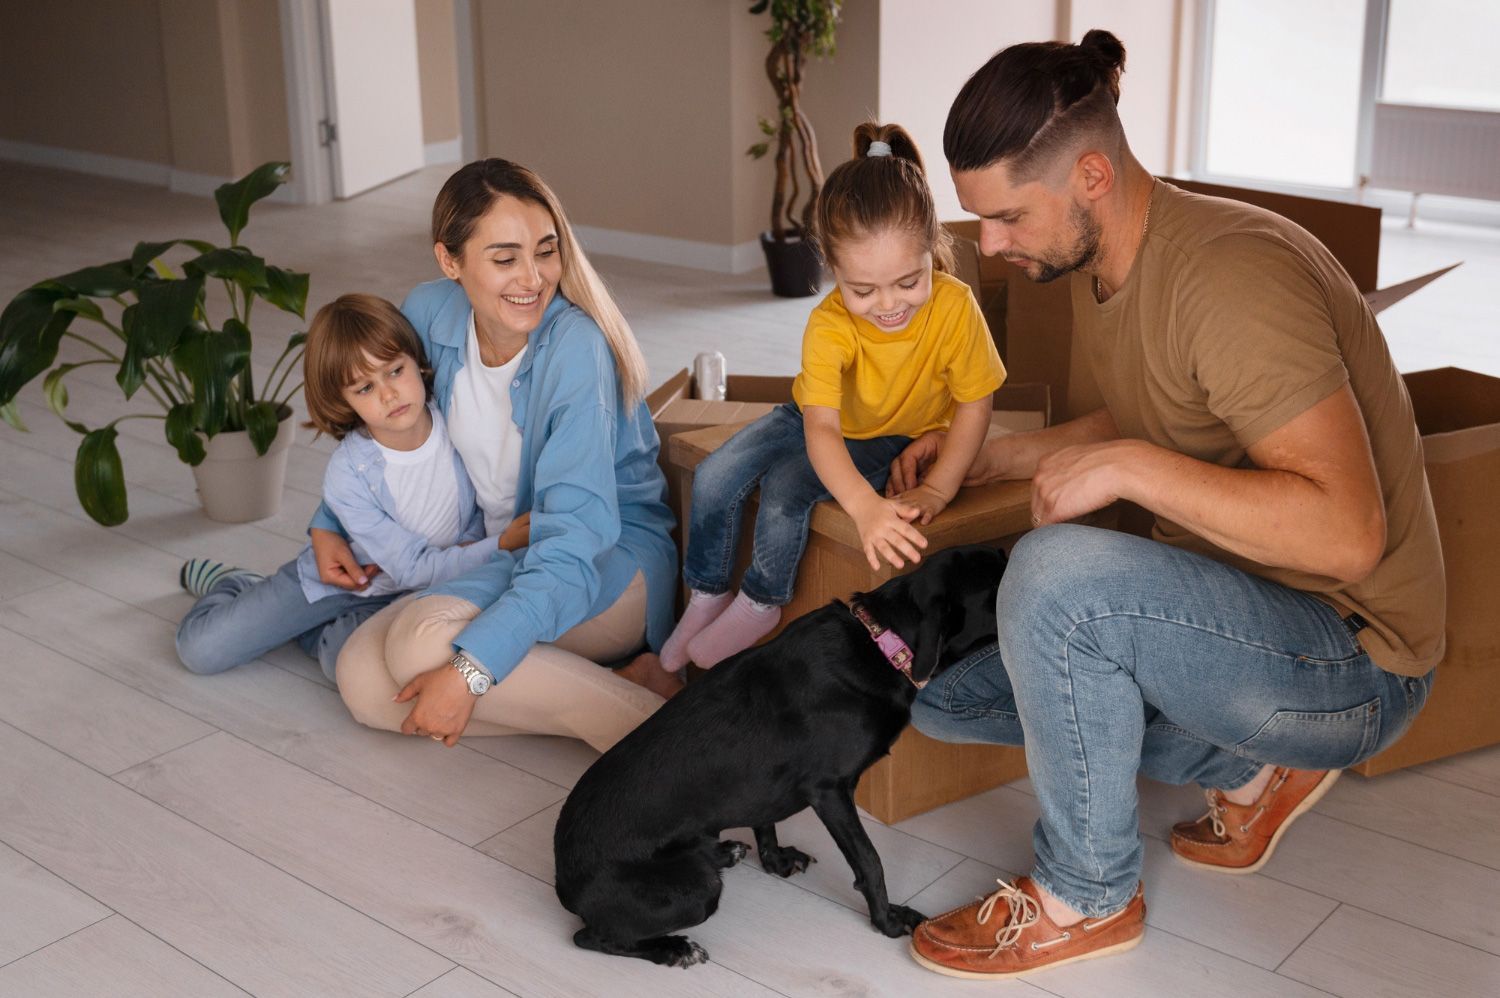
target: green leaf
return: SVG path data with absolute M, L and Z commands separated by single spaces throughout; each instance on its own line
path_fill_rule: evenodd
M 121 260 L 107 264 L 81 269 L 54 279 L 56 283 L 66 287 L 76 294 L 94 297 L 111 297 L 133 289 L 134 277 L 129 260 Z
M 202 438 L 198 435 L 194 421 L 192 403 L 182 403 L 170 408 L 165 423 L 165 433 L 167 441 L 177 450 L 180 460 L 195 467 L 205 459 L 206 451 Z
M 171 353 L 171 359 L 176 368 L 188 376 L 193 394 L 193 424 L 209 438 L 224 429 L 229 415 L 228 407 L 231 378 L 248 362 L 249 347 L 248 330 L 234 320 L 229 320 L 224 331 L 193 329 L 185 331 Z
M 79 364 L 65 364 L 58 367 L 49 372 L 43 383 L 43 390 L 50 409 L 66 422 L 65 410 L 68 403 L 68 393 L 62 379 Z
M 777 133 L 777 128 L 770 120 L 761 116 L 758 120 L 758 126 L 761 133 L 767 136 L 775 136 Z
M 265 266 L 265 287 L 254 289 L 258 295 L 282 310 L 304 318 L 307 295 L 309 290 L 309 276 L 304 273 L 299 273 L 272 266 Z
M 53 306 L 60 300 L 75 297 L 70 290 L 53 282 L 44 282 L 20 293 L 0 313 L 0 405 L 12 401 L 23 386 L 53 365 L 60 341 L 72 320 L 74 313 L 66 310 L 56 311 Z
M 257 455 L 264 455 L 277 435 L 279 424 L 279 407 L 273 402 L 261 401 L 249 407 L 245 413 L 246 429 Z
M 20 416 L 16 401 L 13 399 L 0 406 L 0 419 L 15 429 L 22 432 L 30 432 Z
M 145 363 L 148 359 L 169 354 L 184 331 L 190 327 L 203 290 L 204 277 L 198 274 L 179 280 L 146 282 L 139 285 L 137 292 L 138 301 L 124 310 L 121 323 L 126 339 L 126 351 L 116 379 L 128 400 L 145 380 Z
M 759 159 L 766 155 L 769 149 L 769 143 L 763 142 L 752 145 L 746 152 L 746 155 L 755 159 Z
M 221 218 L 229 231 L 231 244 L 238 244 L 239 235 L 247 223 L 250 205 L 274 192 L 276 188 L 287 181 L 291 164 L 284 162 L 268 162 L 258 167 L 238 181 L 220 186 L 214 193 Z
M 187 239 L 175 239 L 162 242 L 141 242 L 136 245 L 130 260 L 131 272 L 139 277 L 167 250 L 177 245 L 186 245 L 196 250 L 200 255 L 215 250 L 213 244 L 201 240 Z
M 60 300 L 54 303 L 53 308 L 55 312 L 71 312 L 98 321 L 104 321 L 103 311 L 96 302 L 86 297 L 74 297 Z
M 125 522 L 128 517 L 128 509 L 122 463 L 116 443 L 117 429 L 111 424 L 103 428 L 87 433 L 80 444 L 75 461 L 75 486 L 82 508 L 97 522 L 106 526 L 113 526 Z
M 237 247 L 214 249 L 186 262 L 184 266 L 187 273 L 204 275 L 229 280 L 248 290 L 258 290 L 267 286 L 267 270 L 265 260 L 245 248 Z

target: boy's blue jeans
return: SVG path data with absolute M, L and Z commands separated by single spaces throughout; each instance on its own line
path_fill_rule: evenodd
M 695 472 L 687 550 L 684 561 L 684 581 L 694 590 L 717 595 L 728 590 L 738 544 L 744 505 L 759 484 L 761 491 L 759 508 L 755 522 L 751 563 L 740 582 L 743 593 L 760 604 L 783 606 L 790 602 L 798 566 L 804 552 L 813 506 L 831 497 L 814 470 L 806 450 L 802 413 L 788 402 L 742 429 L 702 462 Z M 864 440 L 844 440 L 856 468 L 877 492 L 884 489 L 892 461 L 911 440 L 904 436 L 887 436 Z
M 1035 880 L 1087 917 L 1108 915 L 1129 903 L 1141 874 L 1136 773 L 1169 783 L 1233 789 L 1247 783 L 1265 763 L 1315 770 L 1349 767 L 1384 749 L 1401 735 L 1426 701 L 1433 673 L 1415 679 L 1386 672 L 1374 664 L 1333 608 L 1314 597 L 1168 545 L 1119 532 L 1066 524 L 1033 530 L 1015 545 L 997 599 L 998 644 L 951 667 L 926 687 L 914 703 L 913 724 L 941 741 L 1023 745 L 1041 813 L 1034 832 Z
M 309 603 L 302 591 L 295 559 L 258 583 L 243 576 L 228 576 L 194 604 L 180 624 L 175 640 L 179 658 L 191 672 L 211 675 L 250 661 L 294 638 L 305 653 L 317 659 L 326 678 L 334 680 L 336 659 L 344 642 L 359 624 L 395 599 L 400 593 L 366 598 L 353 594 L 330 596 Z

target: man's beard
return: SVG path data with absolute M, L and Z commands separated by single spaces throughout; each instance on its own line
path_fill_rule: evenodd
M 1082 269 L 1094 262 L 1099 254 L 1101 227 L 1091 213 L 1075 202 L 1070 209 L 1069 220 L 1072 224 L 1074 240 L 1068 250 L 1036 261 L 1039 267 L 1038 275 L 1030 279 L 1037 283 L 1047 283 L 1063 276 Z

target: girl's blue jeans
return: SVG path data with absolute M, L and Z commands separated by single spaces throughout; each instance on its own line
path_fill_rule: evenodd
M 687 550 L 684 561 L 684 580 L 692 589 L 713 595 L 729 590 L 745 504 L 759 485 L 760 501 L 754 527 L 751 563 L 740 582 L 743 593 L 758 603 L 781 606 L 790 602 L 798 566 L 804 552 L 813 506 L 831 497 L 814 470 L 806 450 L 802 413 L 790 402 L 743 428 L 699 465 L 694 478 Z M 885 487 L 891 463 L 911 439 L 904 436 L 887 436 L 864 440 L 844 440 L 857 471 L 879 492 Z
M 1044 527 L 1025 535 L 1014 547 L 997 599 L 998 644 L 953 666 L 926 687 L 915 701 L 912 722 L 927 735 L 946 741 L 1023 745 L 1041 813 L 1034 832 L 1035 880 L 1087 917 L 1109 914 L 1129 903 L 1141 875 L 1142 853 L 1137 814 L 1137 773 L 1168 783 L 1232 789 L 1247 783 L 1265 763 L 1313 770 L 1349 767 L 1384 749 L 1402 734 L 1426 701 L 1433 675 L 1406 678 L 1376 666 L 1336 610 L 1312 596 L 1165 544 L 1109 530 L 1067 524 Z
M 330 596 L 309 603 L 302 591 L 295 559 L 259 582 L 243 575 L 229 575 L 193 605 L 180 624 L 175 639 L 179 658 L 191 672 L 213 675 L 254 659 L 293 639 L 305 653 L 317 659 L 326 678 L 335 680 L 334 666 L 343 643 L 360 623 L 394 600 L 400 593 L 367 598 L 353 594 Z

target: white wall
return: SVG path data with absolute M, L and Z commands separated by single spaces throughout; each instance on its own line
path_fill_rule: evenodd
M 949 107 L 965 81 L 997 51 L 1017 42 L 1054 39 L 1057 17 L 1055 3 L 1024 0 L 883 0 L 880 9 L 879 115 L 882 121 L 900 123 L 912 133 L 927 165 L 940 219 L 967 218 L 958 204 L 942 153 L 942 134 Z

